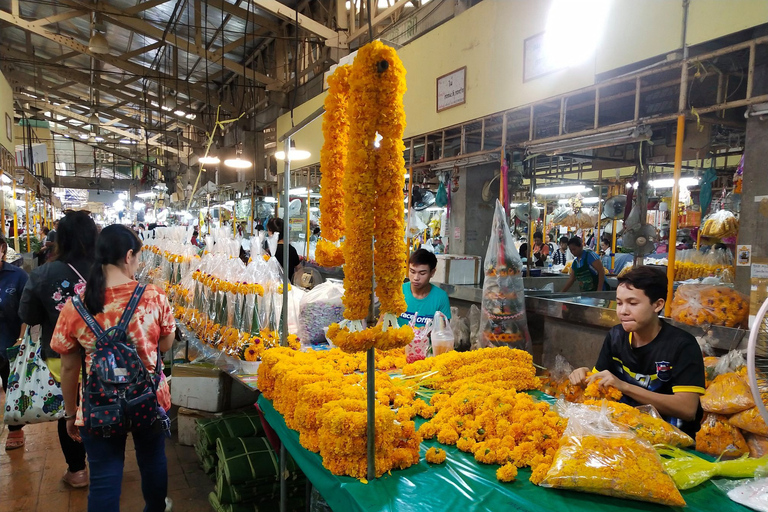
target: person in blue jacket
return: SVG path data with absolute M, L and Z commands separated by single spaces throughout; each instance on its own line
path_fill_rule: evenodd
M 7 353 L 7 349 L 19 343 L 23 336 L 26 326 L 18 315 L 20 297 L 28 279 L 27 273 L 21 268 L 10 264 L 5 261 L 8 248 L 6 239 L 0 234 L 0 376 L 4 392 L 7 388 L 10 371 L 10 363 Z M 10 450 L 22 447 L 24 443 L 24 437 L 22 426 L 9 426 L 9 434 L 6 440 L 5 450 Z

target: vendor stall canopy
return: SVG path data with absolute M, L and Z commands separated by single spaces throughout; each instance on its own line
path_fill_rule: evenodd
M 58 0 L 0 0 L 0 70 L 13 89 L 16 120 L 35 119 L 50 125 L 50 137 L 68 143 L 70 153 L 78 153 L 74 146 L 98 150 L 115 158 L 112 179 L 137 178 L 134 166 L 148 166 L 141 179 L 171 182 L 179 178 L 202 157 L 216 120 L 241 119 L 218 133 L 222 151 L 214 155 L 222 161 L 233 157 L 224 148 L 238 149 L 257 160 L 256 180 L 273 181 L 268 171 L 267 156 L 275 151 L 275 121 L 279 115 L 322 91 L 323 74 L 344 55 L 368 41 L 366 1 L 338 2 L 331 0 L 145 0 Z M 69 188 L 92 188 L 91 181 L 102 173 L 83 170 L 82 176 L 74 166 L 55 176 L 56 185 Z M 377 36 L 393 23 L 394 0 L 372 1 L 373 28 Z M 422 0 L 396 6 L 400 15 L 419 9 L 430 0 Z M 96 158 L 77 154 L 75 160 L 92 168 L 100 166 Z M 221 182 L 237 181 L 223 176 Z

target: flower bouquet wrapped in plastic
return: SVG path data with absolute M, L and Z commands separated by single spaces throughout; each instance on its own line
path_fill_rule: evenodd
M 481 314 L 480 343 L 481 347 L 504 346 L 531 351 L 532 347 L 527 325 L 523 280 L 521 275 L 522 261 L 513 243 L 506 219 L 506 214 L 501 204 L 497 199 L 492 227 L 491 236 L 484 263 L 485 275 Z

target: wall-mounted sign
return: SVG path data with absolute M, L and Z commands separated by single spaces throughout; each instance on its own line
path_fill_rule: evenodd
M 436 85 L 437 92 L 436 107 L 437 112 L 438 112 L 466 103 L 466 66 L 452 72 L 437 78 Z
M 540 77 L 558 70 L 562 68 L 562 66 L 555 64 L 548 57 L 545 48 L 544 37 L 545 33 L 541 33 L 524 40 L 524 57 L 523 80 L 525 82 Z

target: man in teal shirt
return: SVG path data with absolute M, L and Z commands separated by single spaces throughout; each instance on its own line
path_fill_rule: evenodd
M 407 307 L 406 311 L 399 316 L 398 321 L 400 326 L 409 324 L 415 315 L 416 317 L 415 326 L 420 328 L 424 326 L 428 320 L 432 319 L 437 311 L 442 312 L 449 321 L 451 317 L 449 300 L 446 292 L 430 283 L 430 279 L 434 276 L 437 263 L 437 259 L 434 254 L 424 249 L 419 249 L 410 256 L 409 263 L 409 282 L 403 284 L 403 291 Z

